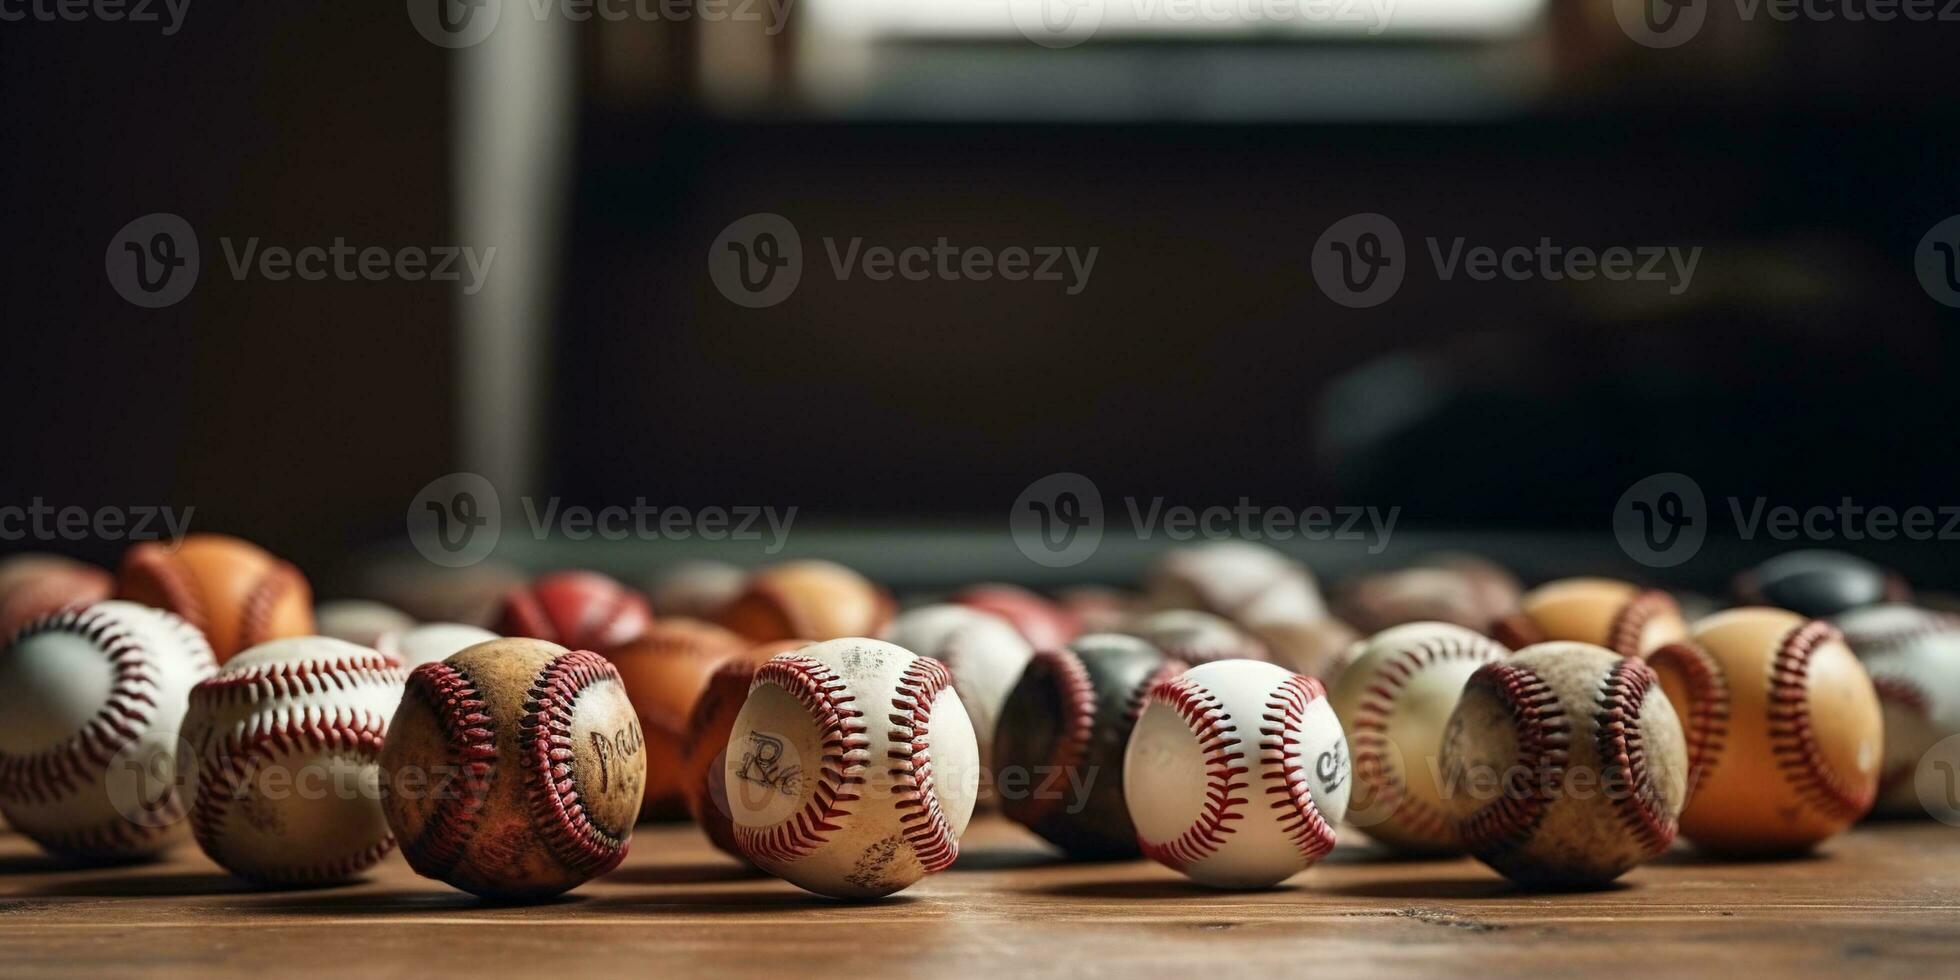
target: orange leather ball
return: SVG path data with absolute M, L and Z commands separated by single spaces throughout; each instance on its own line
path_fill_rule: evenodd
M 648 770 L 641 819 L 677 819 L 686 812 L 681 786 L 681 758 L 689 717 L 715 669 L 724 661 L 745 651 L 749 645 L 740 637 L 720 627 L 690 619 L 674 618 L 659 620 L 636 639 L 602 652 L 618 671 L 644 732 Z
M 855 636 L 872 637 L 880 635 L 892 618 L 895 604 L 883 590 L 856 572 L 830 561 L 802 560 L 766 567 L 753 574 L 741 593 L 722 614 L 720 624 L 755 643 L 797 638 L 816 641 Z
M 295 567 L 247 541 L 227 535 L 199 534 L 188 535 L 174 546 L 149 541 L 133 545 L 124 555 L 120 572 L 119 597 L 175 613 L 203 632 L 220 664 L 241 651 L 274 639 L 312 634 L 315 628 L 310 585 Z
M 1494 638 L 1515 649 L 1550 641 L 1582 642 L 1604 647 L 1622 656 L 1644 657 L 1664 645 L 1686 639 L 1689 630 L 1675 600 L 1666 593 L 1615 580 L 1599 578 L 1571 578 L 1548 583 L 1528 592 L 1522 599 L 1520 612 L 1497 621 L 1489 631 Z

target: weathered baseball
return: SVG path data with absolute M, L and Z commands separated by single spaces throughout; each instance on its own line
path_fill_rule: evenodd
M 145 542 L 131 546 L 122 560 L 118 597 L 171 611 L 204 633 L 221 665 L 242 650 L 278 638 L 307 635 L 314 633 L 310 586 L 297 569 L 247 541 L 225 535 L 199 534 L 187 536 L 173 545 Z
M 379 652 L 398 658 L 404 667 L 411 670 L 423 664 L 439 662 L 468 647 L 499 638 L 497 634 L 479 627 L 456 623 L 427 623 L 404 630 L 383 635 L 376 642 L 375 647 Z
M 682 748 L 681 783 L 689 813 L 716 847 L 746 861 L 736 842 L 726 791 L 725 770 L 729 737 L 759 667 L 778 654 L 796 651 L 809 644 L 805 641 L 791 640 L 761 644 L 721 663 L 710 678 L 689 719 Z
M 994 773 L 993 746 L 1001 710 L 1011 689 L 1020 678 L 1035 650 L 1028 640 L 1002 617 L 963 605 L 943 604 L 913 609 L 899 616 L 884 638 L 916 654 L 941 661 L 952 674 L 952 682 L 973 725 L 981 765 L 984 773 Z M 995 797 L 994 787 L 988 779 L 980 787 L 979 803 L 990 806 Z
M 443 662 L 419 666 L 412 672 L 381 758 L 384 812 L 411 867 L 418 873 L 483 897 L 533 901 L 559 894 L 613 869 L 625 856 L 642 801 L 646 766 L 642 732 L 615 668 L 600 655 L 530 638 L 505 638 L 469 647 Z
M 217 669 L 205 638 L 177 616 L 128 602 L 104 601 L 82 609 L 66 610 L 27 625 L 0 654 L 0 806 L 11 825 L 51 852 L 92 860 L 129 859 L 157 854 L 181 839 L 183 808 L 175 759 L 180 724 L 192 687 Z
M 1691 797 L 1681 819 L 1682 834 L 1706 849 L 1747 853 L 1773 853 L 1803 850 L 1847 828 L 1871 808 L 1883 762 L 1882 709 L 1870 678 L 1833 626 L 1785 610 L 1748 606 L 1716 614 L 1697 623 L 1691 642 L 1664 647 L 1650 659 L 1671 699 L 1680 706 L 1689 740 Z
M 1673 598 L 1666 593 L 1610 579 L 1576 578 L 1556 581 L 1531 590 L 1522 599 L 1520 611 L 1491 625 L 1491 636 L 1514 649 L 1551 641 L 1579 642 L 1604 647 L 1622 656 L 1647 656 L 1661 646 L 1686 639 L 1689 630 Z
M 1960 734 L 1960 617 L 1901 604 L 1864 607 L 1841 615 L 1833 621 L 1868 672 L 1880 701 L 1884 736 L 1884 752 L 1875 812 L 1891 816 L 1926 816 L 1914 783 L 1922 758 L 1944 739 Z
M 1057 603 L 1026 589 L 1006 584 L 988 583 L 968 587 L 955 594 L 951 602 L 992 614 L 1008 622 L 1036 649 L 1056 649 L 1066 644 L 1080 633 L 1081 625 L 1074 615 Z
M 337 600 L 319 604 L 314 611 L 317 634 L 359 645 L 374 648 L 383 635 L 412 629 L 417 622 L 406 613 L 384 604 L 365 600 Z
M 1472 578 L 1451 568 L 1418 567 L 1367 574 L 1345 582 L 1336 594 L 1332 609 L 1341 619 L 1370 634 L 1408 623 L 1441 621 L 1480 630 L 1489 626 L 1493 619 Z
M 507 591 L 492 629 L 502 636 L 540 639 L 578 649 L 603 649 L 635 639 L 652 624 L 652 615 L 645 598 L 604 574 L 586 571 L 561 571 L 544 575 L 527 585 Z
M 1143 853 L 1201 883 L 1230 889 L 1274 886 L 1325 857 L 1335 845 L 1335 824 L 1346 809 L 1352 781 L 1344 734 L 1319 682 L 1263 661 L 1226 660 L 1196 667 L 1154 687 L 1131 736 L 1124 763 L 1125 795 Z
M 1135 826 L 1124 797 L 1124 753 L 1148 695 L 1157 684 L 1181 674 L 1187 665 L 1166 658 L 1157 648 L 1134 636 L 1088 633 L 1061 650 L 1037 652 L 1004 703 L 995 739 L 995 776 L 1003 813 L 1076 858 L 1097 860 L 1135 857 L 1140 853 Z
M 1485 664 L 1501 659 L 1509 651 L 1483 635 L 1455 624 L 1432 622 L 1396 626 L 1359 643 L 1352 659 L 1331 686 L 1329 697 L 1347 735 L 1355 782 L 1347 814 L 1348 822 L 1389 846 L 1411 852 L 1449 853 L 1463 849 L 1456 823 L 1436 781 L 1443 732 L 1470 676 Z
M 689 718 L 710 677 L 721 663 L 746 651 L 751 645 L 738 636 L 713 624 L 678 617 L 657 621 L 634 641 L 602 651 L 617 669 L 641 724 L 646 742 L 647 773 L 641 819 L 675 819 L 685 815 L 681 767 L 681 755 Z
M 854 571 L 829 561 L 804 560 L 787 562 L 758 570 L 750 577 L 742 593 L 721 613 L 720 624 L 756 643 L 799 638 L 819 640 L 856 636 L 875 636 L 882 632 L 892 619 L 894 603 L 882 589 Z
M 974 805 L 980 767 L 972 726 L 945 667 L 888 642 L 844 637 L 774 657 L 760 668 L 731 732 L 725 771 L 726 789 L 738 847 L 753 863 L 810 891 L 844 899 L 888 895 L 951 865 Z
M 367 648 L 322 636 L 277 639 L 243 651 L 191 691 L 178 767 L 193 778 L 188 821 L 199 844 L 212 860 L 240 877 L 266 884 L 314 884 L 347 880 L 379 861 L 395 846 L 381 811 L 376 764 L 407 674 L 398 661 Z
M 1124 632 L 1145 640 L 1172 658 L 1193 666 L 1228 659 L 1266 660 L 1270 657 L 1264 643 L 1230 621 L 1214 614 L 1193 610 L 1164 610 L 1142 615 L 1125 627 Z
M 1532 887 L 1571 888 L 1600 886 L 1668 849 L 1688 790 L 1688 754 L 1683 730 L 1672 704 L 1646 663 L 1588 643 L 1551 642 L 1528 647 L 1473 672 L 1446 727 L 1441 747 L 1441 791 L 1457 822 L 1459 836 L 1471 854 L 1512 880 Z

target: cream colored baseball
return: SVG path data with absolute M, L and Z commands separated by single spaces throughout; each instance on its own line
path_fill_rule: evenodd
M 0 655 L 0 808 L 11 825 L 51 852 L 95 861 L 149 857 L 166 849 L 183 837 L 183 809 L 176 760 L 179 727 L 192 687 L 218 669 L 211 649 L 200 632 L 173 614 L 123 601 L 103 601 L 82 609 L 60 612 L 27 625 Z
M 989 773 L 994 772 L 993 751 L 999 716 L 1008 696 L 1035 653 L 1032 646 L 1010 623 L 998 616 L 962 605 L 942 604 L 913 609 L 899 616 L 886 634 L 887 640 L 916 654 L 941 661 L 951 673 L 952 683 L 972 723 L 982 768 Z M 991 805 L 992 788 L 990 781 L 981 788 L 981 799 Z
M 321 636 L 277 639 L 243 651 L 192 691 L 183 728 L 185 743 L 179 767 L 195 774 L 189 809 L 191 827 L 200 846 L 217 864 L 250 881 L 274 884 L 309 884 L 346 880 L 371 866 L 395 846 L 381 808 L 377 762 L 391 718 L 402 697 L 407 674 L 397 660 L 365 647 Z
M 438 663 L 468 647 L 498 639 L 498 635 L 481 627 L 457 623 L 429 623 L 385 634 L 374 644 L 377 651 L 398 658 L 404 667 L 411 670 L 426 663 Z
M 1322 859 L 1335 846 L 1335 824 L 1346 810 L 1351 784 L 1346 738 L 1319 682 L 1263 661 L 1227 660 L 1199 666 L 1155 686 L 1134 728 L 1124 761 L 1125 797 L 1145 854 L 1199 882 L 1225 888 L 1273 887 Z
M 1347 734 L 1355 781 L 1347 821 L 1388 846 L 1405 851 L 1439 853 L 1460 851 L 1463 843 L 1437 784 L 1438 754 L 1445 727 L 1471 675 L 1483 665 L 1503 658 L 1509 650 L 1491 639 L 1461 626 L 1439 622 L 1420 622 L 1390 628 L 1354 645 L 1348 665 L 1331 686 L 1329 698 Z
M 1473 673 L 1449 721 L 1442 744 L 1442 790 L 1469 851 L 1504 876 L 1533 887 L 1562 888 L 1600 886 L 1667 849 L 1676 834 L 1678 818 L 1688 794 L 1688 754 L 1682 726 L 1654 671 L 1643 662 L 1585 642 L 1547 642 L 1528 647 Z
M 759 668 L 729 737 L 724 778 L 737 845 L 755 865 L 810 891 L 843 899 L 888 895 L 951 865 L 974 806 L 979 776 L 978 749 L 969 717 L 944 664 L 884 641 L 845 637 L 776 656 Z

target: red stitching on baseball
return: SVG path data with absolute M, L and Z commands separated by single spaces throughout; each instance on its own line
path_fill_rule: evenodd
M 166 551 L 160 545 L 133 548 L 128 554 L 126 574 L 136 572 L 147 573 L 163 593 L 167 610 L 179 616 L 202 633 L 209 633 L 210 622 L 200 586 L 195 576 L 174 551 Z
M 1497 645 L 1480 636 L 1469 642 L 1459 635 L 1433 636 L 1414 646 L 1402 650 L 1383 664 L 1378 681 L 1368 686 L 1355 712 L 1350 739 L 1356 780 L 1365 780 L 1389 810 L 1388 821 L 1398 822 L 1427 837 L 1455 840 L 1455 824 L 1441 808 L 1408 793 L 1401 769 L 1390 762 L 1387 723 L 1409 680 L 1419 671 L 1438 662 L 1461 659 L 1487 661 L 1503 653 Z
M 1597 750 L 1606 770 L 1601 779 L 1609 788 L 1616 773 L 1624 779 L 1625 796 L 1609 799 L 1620 813 L 1623 824 L 1641 845 L 1645 856 L 1650 857 L 1666 850 L 1677 833 L 1677 820 L 1664 812 L 1662 797 L 1647 768 L 1641 720 L 1646 698 L 1659 679 L 1648 665 L 1634 657 L 1623 658 L 1603 681 L 1598 700 Z
M 896 710 L 888 717 L 893 727 L 888 736 L 895 746 L 887 753 L 895 763 L 890 773 L 894 780 L 895 806 L 901 813 L 902 832 L 927 874 L 943 870 L 957 859 L 959 848 L 956 834 L 944 816 L 936 791 L 931 753 L 931 712 L 937 697 L 951 684 L 951 676 L 944 664 L 934 658 L 916 657 L 901 675 L 891 704 Z
M 1772 752 L 1787 781 L 1806 800 L 1836 819 L 1851 819 L 1865 814 L 1875 799 L 1875 786 L 1854 787 L 1833 771 L 1817 745 L 1807 694 L 1810 659 L 1819 645 L 1842 638 L 1836 629 L 1823 621 L 1812 621 L 1792 631 L 1779 646 L 1771 669 L 1769 703 L 1769 723 Z
M 1167 705 L 1178 713 L 1199 743 L 1200 751 L 1205 754 L 1207 781 L 1204 806 L 1195 822 L 1175 838 L 1164 842 L 1152 842 L 1139 837 L 1139 846 L 1145 855 L 1178 871 L 1216 852 L 1236 830 L 1230 823 L 1244 818 L 1235 810 L 1251 801 L 1241 794 L 1251 783 L 1240 779 L 1250 771 L 1248 766 L 1237 764 L 1245 753 L 1231 750 L 1235 743 L 1236 728 L 1230 715 L 1222 709 L 1219 698 L 1188 677 L 1179 677 L 1152 688 L 1149 701 Z
M 388 720 L 372 716 L 354 717 L 354 712 L 341 710 L 328 717 L 311 710 L 292 715 L 288 720 L 263 726 L 254 718 L 250 730 L 228 734 L 199 753 L 198 785 L 188 818 L 193 834 L 206 852 L 215 856 L 225 852 L 222 830 L 234 802 L 246 795 L 259 769 L 282 756 L 304 751 L 354 754 L 369 764 L 379 758 Z M 353 855 L 307 867 L 279 869 L 273 880 L 307 882 L 339 880 L 372 865 L 394 847 L 394 837 L 390 832 L 380 841 Z M 192 693 L 197 698 L 204 685 Z
M 269 698 L 294 698 L 349 689 L 370 684 L 396 684 L 405 680 L 400 661 L 391 654 L 364 650 L 356 654 L 334 657 L 314 657 L 303 660 L 232 669 L 199 685 L 199 698 L 213 704 L 235 704 L 241 701 Z
M 820 730 L 821 753 L 817 783 L 803 807 L 794 816 L 767 828 L 734 826 L 738 848 L 756 864 L 791 862 L 818 849 L 853 811 L 846 804 L 858 802 L 869 757 L 867 730 L 862 711 L 855 708 L 847 683 L 819 660 L 793 653 L 779 655 L 760 667 L 750 688 L 752 693 L 764 684 L 775 684 L 802 704 Z
M 1502 661 L 1485 665 L 1473 674 L 1465 689 L 1482 688 L 1495 696 L 1508 708 L 1517 741 L 1518 764 L 1505 777 L 1501 797 L 1479 808 L 1461 823 L 1459 830 L 1466 845 L 1478 852 L 1508 850 L 1527 841 L 1560 791 L 1569 757 L 1570 723 L 1555 692 L 1534 671 Z
M 1852 629 L 1838 625 L 1846 640 L 1861 658 L 1907 646 L 1926 638 L 1960 633 L 1960 615 L 1930 612 L 1914 616 L 1910 625 L 1881 628 Z
M 1170 682 L 1188 670 L 1192 665 L 1184 661 L 1173 658 L 1162 663 L 1131 692 L 1126 704 L 1119 744 L 1127 743 L 1128 737 L 1149 701 L 1150 695 L 1158 685 Z
M 448 758 L 458 777 L 439 791 L 431 781 L 429 790 L 439 802 L 423 825 L 423 833 L 414 840 L 402 842 L 404 856 L 419 873 L 436 878 L 444 877 L 460 860 L 474 836 L 493 780 L 497 756 L 494 720 L 481 693 L 463 671 L 442 661 L 419 666 L 409 675 L 406 697 L 419 697 L 435 714 L 445 739 Z
M 1027 668 L 1028 675 L 1044 670 L 1059 700 L 1059 730 L 1046 764 L 1050 773 L 1067 773 L 1085 765 L 1094 733 L 1098 704 L 1093 681 L 1084 663 L 1072 650 L 1064 649 L 1036 651 Z M 1031 792 L 1012 799 L 1002 797 L 1001 809 L 1015 821 L 1031 826 L 1044 822 L 1062 802 L 1060 793 Z M 1141 698 L 1136 698 L 1137 710 L 1141 710 Z
M 1264 778 L 1280 785 L 1267 787 L 1267 793 L 1281 797 L 1270 805 L 1273 809 L 1289 811 L 1281 818 L 1281 828 L 1308 864 L 1317 862 L 1332 850 L 1335 844 L 1335 830 L 1319 811 L 1312 798 L 1305 767 L 1298 762 L 1304 712 L 1311 703 L 1325 697 L 1325 690 L 1319 681 L 1296 674 L 1287 678 L 1266 704 L 1265 727 L 1261 727 L 1260 760 L 1265 769 Z
M 1526 613 L 1517 613 L 1499 619 L 1493 622 L 1488 631 L 1490 636 L 1504 645 L 1514 650 L 1545 641 L 1547 638 L 1543 630 Z
M 1675 706 L 1683 726 L 1689 765 L 1687 787 L 1690 798 L 1702 778 L 1716 765 L 1726 744 L 1730 720 L 1730 693 L 1725 676 L 1712 658 L 1699 648 L 1689 643 L 1671 643 L 1660 648 L 1648 658 L 1649 665 L 1671 665 L 1681 673 L 1689 703 Z
M 0 796 L 15 802 L 37 804 L 53 802 L 99 780 L 115 756 L 149 729 L 156 709 L 155 692 L 160 683 L 146 646 L 113 615 L 90 608 L 61 611 L 28 624 L 15 636 L 15 645 L 43 634 L 61 632 L 81 636 L 109 659 L 113 673 L 109 694 L 98 712 L 65 741 L 43 751 L 23 755 L 0 753 Z
M 1649 589 L 1641 591 L 1616 613 L 1608 631 L 1608 648 L 1624 657 L 1641 657 L 1640 645 L 1644 632 L 1653 622 L 1677 607 L 1673 599 L 1664 592 Z
M 294 567 L 283 561 L 276 561 L 274 565 L 257 577 L 247 595 L 241 608 L 239 623 L 238 650 L 244 651 L 270 639 L 270 628 L 275 607 L 283 597 L 301 587 L 305 580 Z
M 627 853 L 630 826 L 617 833 L 594 823 L 584 804 L 574 771 L 575 753 L 572 725 L 577 699 L 590 687 L 603 683 L 623 684 L 615 667 L 603 657 L 591 651 L 574 651 L 552 658 L 533 681 L 518 722 L 519 756 L 529 765 L 529 792 L 533 822 L 542 841 L 565 866 L 587 876 L 603 875 L 619 865 Z

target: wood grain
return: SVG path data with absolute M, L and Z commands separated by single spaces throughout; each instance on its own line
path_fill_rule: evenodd
M 688 826 L 642 827 L 627 863 L 611 876 L 545 906 L 499 907 L 416 877 L 394 856 L 361 884 L 318 891 L 255 892 L 186 847 L 159 864 L 71 870 L 41 856 L 21 837 L 0 833 L 0 975 L 96 977 L 105 973 L 213 977 L 295 973 L 403 977 L 473 974 L 570 976 L 591 971 L 688 976 L 704 972 L 856 977 L 903 975 L 969 977 L 993 970 L 1071 976 L 1240 975 L 1257 968 L 1292 977 L 1311 969 L 1381 977 L 1557 972 L 1596 977 L 1631 968 L 1723 974 L 1735 980 L 1835 973 L 1945 975 L 1960 954 L 1960 830 L 1929 823 L 1866 826 L 1802 860 L 1740 864 L 1703 858 L 1683 846 L 1604 892 L 1547 895 L 1518 891 L 1471 860 L 1397 861 L 1363 842 L 1345 842 L 1328 862 L 1272 893 L 1220 893 L 1191 886 L 1148 863 L 1064 864 L 1030 835 L 995 818 L 976 821 L 958 866 L 889 901 L 852 905 L 811 897 L 782 882 L 744 872 Z

